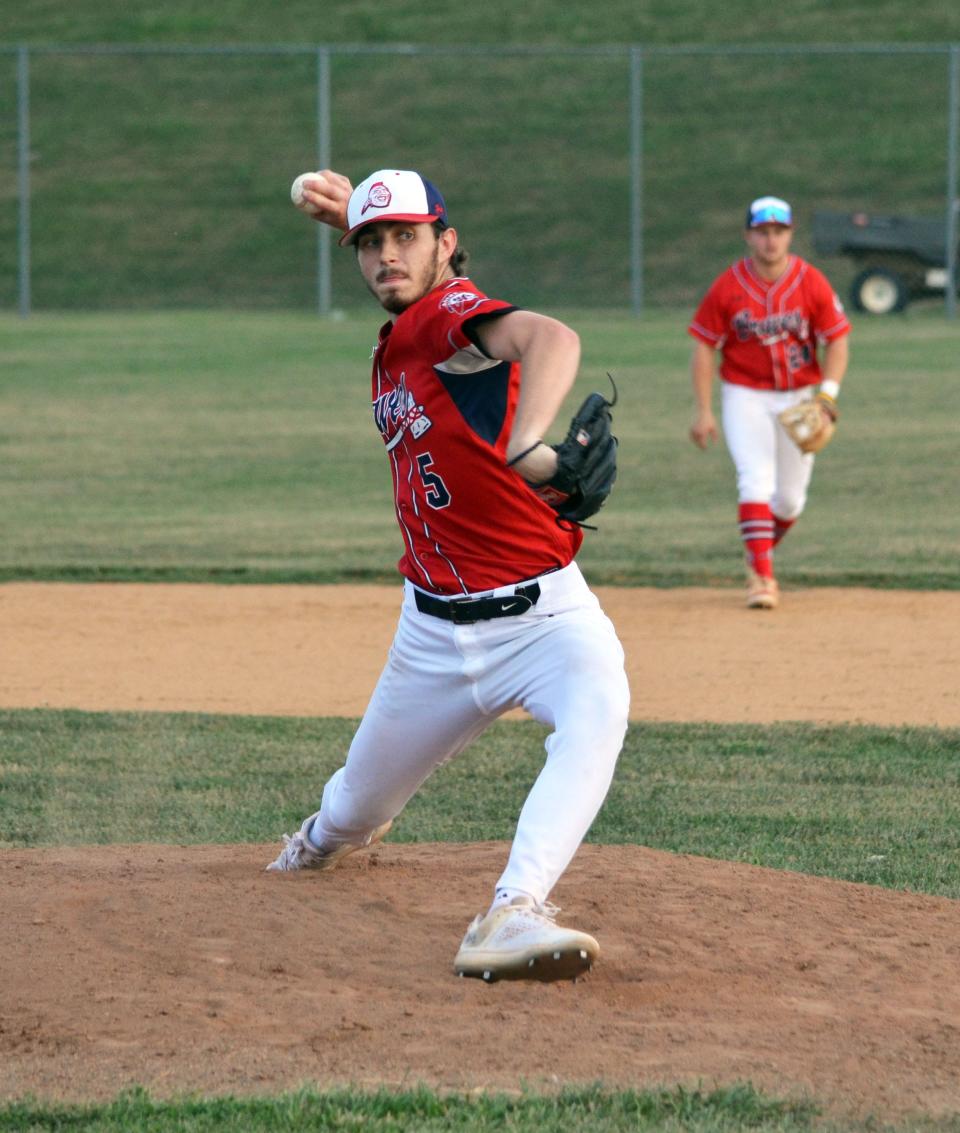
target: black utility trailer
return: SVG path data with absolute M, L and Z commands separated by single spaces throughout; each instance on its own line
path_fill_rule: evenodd
M 851 284 L 850 298 L 854 309 L 880 315 L 903 310 L 911 299 L 945 292 L 948 276 L 946 257 L 946 225 L 944 220 L 857 212 L 816 211 L 813 215 L 812 236 L 815 250 L 821 255 L 842 255 L 850 257 L 860 269 Z

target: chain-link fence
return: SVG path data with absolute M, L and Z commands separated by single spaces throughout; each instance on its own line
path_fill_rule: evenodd
M 816 260 L 841 288 L 853 272 L 849 262 L 819 258 L 810 243 L 812 214 L 822 208 L 942 218 L 948 271 L 955 274 L 959 49 L 958 45 L 669 48 L 626 46 L 571 49 L 288 46 L 246 48 L 10 47 L 0 49 L 0 310 L 217 307 L 334 310 L 365 299 L 351 256 L 289 205 L 288 184 L 303 169 L 333 166 L 357 181 L 378 166 L 418 167 L 441 186 L 480 285 L 524 305 L 632 308 L 693 303 L 711 277 L 740 252 L 743 209 L 750 198 L 770 192 L 792 200 L 797 218 L 796 250 Z

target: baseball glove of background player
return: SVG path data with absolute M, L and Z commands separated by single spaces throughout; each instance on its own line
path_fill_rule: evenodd
M 611 434 L 612 420 L 610 410 L 617 400 L 616 386 L 609 374 L 614 390 L 613 400 L 609 401 L 598 391 L 589 395 L 572 419 L 566 436 L 562 443 L 553 446 L 558 458 L 556 472 L 550 480 L 532 486 L 539 496 L 556 511 L 560 519 L 579 524 L 597 512 L 609 496 L 617 476 L 617 438 Z
M 785 430 L 800 450 L 805 453 L 816 453 L 822 450 L 833 437 L 836 427 L 837 411 L 833 399 L 823 394 L 818 394 L 815 398 L 800 403 L 781 412 L 778 417 Z

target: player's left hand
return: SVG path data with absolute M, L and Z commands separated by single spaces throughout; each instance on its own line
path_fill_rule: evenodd
M 836 427 L 837 414 L 836 402 L 826 395 L 818 393 L 814 398 L 783 410 L 778 416 L 780 423 L 791 439 L 803 453 L 818 453 L 832 440 Z
M 559 518 L 574 523 L 579 523 L 595 514 L 604 504 L 612 489 L 617 476 L 617 439 L 612 433 L 612 418 L 610 410 L 617 400 L 614 386 L 614 401 L 608 401 L 601 393 L 593 393 L 588 396 L 572 419 L 564 441 L 553 447 L 556 457 L 556 469 L 547 481 L 530 483 L 534 491 L 557 512 Z

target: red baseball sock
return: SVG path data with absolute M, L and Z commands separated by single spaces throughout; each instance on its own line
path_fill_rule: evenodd
M 773 514 L 774 525 L 773 546 L 776 546 L 795 523 L 796 519 L 783 519 Z
M 767 578 L 773 578 L 772 550 L 774 545 L 774 534 L 775 522 L 769 504 L 759 502 L 741 502 L 739 506 L 739 526 L 747 557 L 748 564 L 755 573 Z

